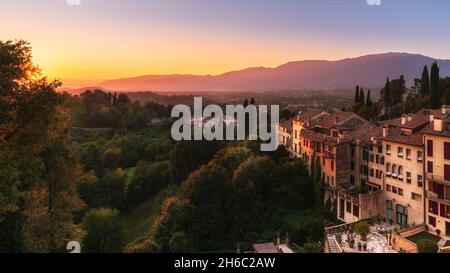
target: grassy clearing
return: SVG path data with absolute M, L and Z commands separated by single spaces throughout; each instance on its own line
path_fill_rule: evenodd
M 437 236 L 430 233 L 424 231 L 414 235 L 405 238 L 417 244 L 418 241 L 425 239 L 430 240 L 436 243 L 436 244 L 440 241 L 440 237 Z
M 126 241 L 132 242 L 144 236 L 149 235 L 150 230 L 155 220 L 159 215 L 160 210 L 159 197 L 155 196 L 134 209 L 130 211 L 125 214 L 124 219 L 127 225 L 128 229 L 128 240 Z

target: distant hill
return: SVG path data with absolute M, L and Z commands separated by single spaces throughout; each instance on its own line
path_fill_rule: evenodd
M 421 55 L 404 53 L 384 53 L 333 61 L 315 60 L 291 62 L 275 68 L 251 68 L 230 72 L 215 76 L 208 75 L 204 76 L 190 75 L 153 75 L 111 80 L 106 81 L 98 84 L 99 87 L 109 90 L 122 91 L 185 92 L 214 91 L 267 91 L 272 90 L 351 89 L 358 84 L 368 88 L 377 88 L 383 86 L 387 77 L 394 78 L 404 75 L 409 87 L 413 82 L 414 78 L 420 77 L 424 65 L 431 66 L 435 59 Z M 440 66 L 442 76 L 450 76 L 450 60 L 437 60 Z

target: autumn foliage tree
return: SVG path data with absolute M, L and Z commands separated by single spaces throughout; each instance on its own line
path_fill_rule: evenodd
M 38 252 L 58 252 L 63 251 L 68 241 L 80 239 L 81 232 L 73 222 L 73 213 L 80 209 L 83 205 L 76 192 L 76 185 L 80 169 L 68 149 L 67 117 L 62 107 L 61 97 L 55 90 L 61 84 L 57 81 L 51 82 L 41 75 L 38 67 L 32 63 L 31 46 L 26 41 L 0 41 L 0 205 L 0 228 L 2 232 L 13 232 L 5 226 L 18 217 L 23 220 L 13 228 L 20 231 L 18 245 L 10 246 L 23 251 Z

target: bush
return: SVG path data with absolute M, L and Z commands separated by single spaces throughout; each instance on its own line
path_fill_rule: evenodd
M 356 233 L 357 233 L 363 236 L 367 236 L 369 234 L 370 230 L 370 225 L 365 221 L 361 222 L 360 222 L 355 225 L 355 229 Z
M 436 243 L 436 242 L 433 241 L 428 239 L 422 239 L 417 242 L 417 245 L 419 253 L 437 253 L 438 251 L 438 247 Z
M 81 225 L 86 234 L 86 235 L 83 241 L 83 251 L 90 253 L 115 253 L 122 252 L 125 242 L 125 224 L 120 218 L 118 210 L 105 208 L 93 209 L 89 211 L 83 219 Z

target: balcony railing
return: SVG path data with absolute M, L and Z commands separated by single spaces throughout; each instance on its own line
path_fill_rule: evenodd
M 431 191 L 426 191 L 426 194 L 427 198 L 438 202 L 445 203 L 450 205 L 450 196 L 448 197 L 446 197 L 443 195 L 438 194 Z

